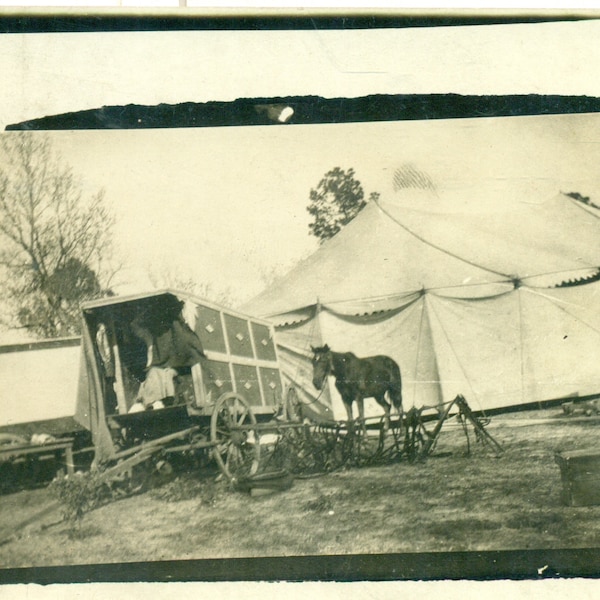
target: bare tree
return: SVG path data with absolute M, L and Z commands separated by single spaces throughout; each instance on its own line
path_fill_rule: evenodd
M 108 294 L 111 274 L 107 267 L 111 245 L 111 231 L 114 221 L 105 204 L 103 189 L 87 200 L 83 195 L 82 185 L 53 149 L 47 135 L 28 132 L 4 134 L 0 141 L 0 260 L 6 282 L 4 286 L 6 300 L 11 308 L 12 321 L 38 335 L 48 337 L 77 334 L 80 327 L 79 305 L 82 301 Z

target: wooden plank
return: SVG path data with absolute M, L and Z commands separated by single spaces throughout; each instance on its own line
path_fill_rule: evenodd
M 0 461 L 5 461 L 25 455 L 32 454 L 41 454 L 52 453 L 61 450 L 65 451 L 67 448 L 72 449 L 73 440 L 68 441 L 54 442 L 41 445 L 37 444 L 15 445 L 9 445 L 4 447 L 0 447 Z
M 201 426 L 195 426 L 190 428 L 149 441 L 115 454 L 110 458 L 113 460 L 117 460 L 123 458 L 141 450 L 159 448 L 171 441 L 182 438 L 199 430 Z
M 192 450 L 205 449 L 212 448 L 218 445 L 218 442 L 206 441 L 201 441 L 192 443 L 174 446 L 170 446 L 163 451 L 168 454 L 187 451 Z
M 162 449 L 158 447 L 151 448 L 145 448 L 141 450 L 136 454 L 128 458 L 121 461 L 120 463 L 101 472 L 99 480 L 105 482 L 112 478 L 120 475 L 124 472 L 139 464 L 149 459 L 154 453 L 158 452 Z

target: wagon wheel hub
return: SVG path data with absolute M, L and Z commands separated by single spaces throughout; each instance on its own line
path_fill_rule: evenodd
M 230 437 L 232 444 L 236 446 L 240 446 L 245 443 L 246 439 L 244 432 L 238 431 L 232 431 Z

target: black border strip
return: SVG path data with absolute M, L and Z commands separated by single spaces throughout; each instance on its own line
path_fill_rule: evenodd
M 307 96 L 256 98 L 241 98 L 233 101 L 185 102 L 175 104 L 111 106 L 41 117 L 6 126 L 6 130 L 66 130 L 131 129 L 249 126 L 290 126 L 294 125 L 442 119 L 588 113 L 600 112 L 600 97 L 527 94 L 515 95 L 406 94 L 376 94 L 354 98 L 325 98 L 318 96 Z M 269 115 L 268 107 L 277 107 L 290 106 L 294 112 L 284 125 Z
M 598 18 L 600 13 L 582 10 L 514 10 L 446 11 L 439 9 L 420 11 L 415 9 L 393 10 L 354 11 L 350 9 L 334 10 L 291 11 L 284 9 L 277 11 L 256 9 L 253 13 L 241 10 L 236 11 L 198 10 L 193 9 L 175 10 L 128 11 L 129 14 L 119 14 L 113 9 L 104 10 L 92 7 L 88 10 L 48 10 L 42 13 L 39 9 L 15 11 L 0 11 L 0 33 L 34 33 L 158 31 L 228 31 L 251 30 L 322 30 L 355 29 L 407 28 L 445 26 L 444 27 L 585 20 Z
M 597 549 L 584 549 L 519 551 L 349 555 L 338 555 L 168 561 L 110 564 L 80 565 L 68 567 L 37 567 L 0 570 L 0 584 L 29 583 L 45 584 L 107 582 L 166 582 L 287 581 L 336 581 L 355 582 L 359 581 L 456 580 L 484 581 L 501 579 L 518 580 L 538 580 L 562 578 L 594 578 L 600 576 L 600 558 Z

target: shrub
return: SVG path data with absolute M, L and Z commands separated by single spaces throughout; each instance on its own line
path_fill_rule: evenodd
M 52 481 L 49 487 L 50 492 L 61 502 L 64 520 L 72 524 L 79 524 L 85 513 L 94 509 L 110 497 L 110 490 L 106 483 L 102 480 L 98 471 L 93 470 L 85 473 L 78 472 L 73 475 L 59 476 Z

